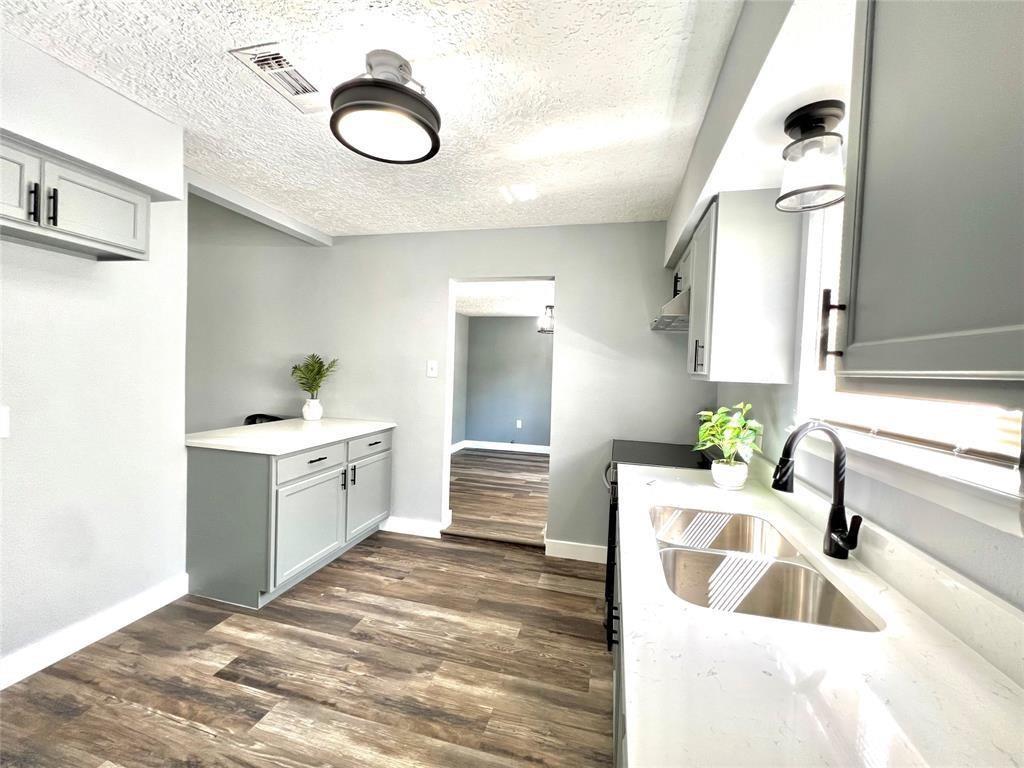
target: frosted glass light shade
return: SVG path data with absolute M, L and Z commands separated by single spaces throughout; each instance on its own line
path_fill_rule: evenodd
M 550 334 L 554 333 L 554 320 L 553 315 L 554 305 L 547 305 L 543 315 L 538 316 L 537 327 L 538 333 Z
M 336 132 L 344 137 L 345 143 L 365 156 L 395 163 L 409 163 L 423 157 L 430 152 L 432 141 L 422 124 L 407 114 L 394 110 L 371 107 L 364 107 L 344 114 L 337 121 Z
M 832 132 L 827 132 L 791 142 L 783 151 L 784 167 L 780 194 L 776 202 L 777 210 L 788 212 L 802 212 L 827 207 L 843 200 L 845 195 L 845 179 L 842 155 L 842 135 Z

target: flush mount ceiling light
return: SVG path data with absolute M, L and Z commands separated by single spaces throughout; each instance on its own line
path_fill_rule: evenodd
M 554 330 L 553 305 L 547 305 L 544 310 L 544 314 L 538 317 L 537 328 L 538 333 L 549 334 L 553 334 Z
M 784 130 L 793 140 L 783 151 L 784 167 L 780 195 L 776 201 L 776 209 L 786 212 L 801 212 L 823 208 L 842 201 L 845 195 L 845 182 L 842 155 L 842 135 L 833 131 L 845 115 L 845 104 L 838 100 L 823 100 L 806 105 L 792 112 L 785 120 Z
M 410 62 L 389 50 L 374 50 L 366 55 L 366 73 L 343 83 L 334 90 L 331 97 L 332 115 L 330 125 L 334 136 L 349 149 L 358 154 L 377 161 L 396 164 L 412 164 L 428 160 L 438 152 L 440 119 L 438 111 L 426 97 L 424 87 L 413 79 Z M 419 92 L 407 86 L 410 82 L 419 87 Z

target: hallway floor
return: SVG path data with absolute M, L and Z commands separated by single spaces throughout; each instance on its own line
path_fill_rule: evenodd
M 529 547 L 462 539 L 435 540 L 378 532 L 258 612 L 186 596 L 0 693 L 0 764 L 7 766 L 194 766 L 301 767 L 486 768 L 492 766 L 602 766 L 611 764 L 611 658 L 604 648 L 602 625 L 603 566 L 550 558 Z
M 450 507 L 452 511 L 452 524 L 445 530 L 445 534 L 543 547 L 548 511 L 549 455 L 474 449 L 465 449 L 451 455 Z

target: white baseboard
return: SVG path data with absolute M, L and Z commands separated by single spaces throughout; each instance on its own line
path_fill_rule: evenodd
M 450 445 L 450 453 L 455 453 L 467 447 L 467 441 L 463 440 Z
M 452 453 L 464 449 L 477 449 L 502 451 L 537 454 L 550 454 L 550 446 L 546 445 L 482 441 L 466 440 L 452 445 Z
M 59 630 L 27 646 L 0 657 L 0 690 L 51 665 L 175 600 L 188 593 L 188 574 L 182 572 L 135 595 Z
M 607 556 L 607 547 L 603 545 L 595 545 L 549 539 L 545 537 L 545 556 L 599 563 L 605 563 Z
M 398 517 L 391 515 L 380 524 L 380 530 L 391 532 L 437 539 L 441 537 L 442 526 L 438 521 L 425 520 L 417 518 Z

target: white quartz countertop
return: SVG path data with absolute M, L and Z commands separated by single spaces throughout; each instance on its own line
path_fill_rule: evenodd
M 185 445 L 192 447 L 279 456 L 290 454 L 328 444 L 352 439 L 395 428 L 396 423 L 355 419 L 333 418 L 324 418 L 318 421 L 307 421 L 298 418 L 273 422 L 192 433 L 185 435 Z
M 621 465 L 619 469 L 619 549 L 626 734 L 629 768 L 667 768 L 671 766 L 972 766 L 1024 766 L 1024 690 L 998 670 L 857 561 L 828 559 L 821 553 L 822 533 L 763 486 L 750 482 L 744 491 L 730 492 L 715 488 L 707 471 Z M 768 520 L 800 550 L 802 555 L 866 614 L 886 625 L 881 632 L 868 633 L 714 610 L 686 603 L 667 588 L 648 511 L 657 504 L 757 515 Z

